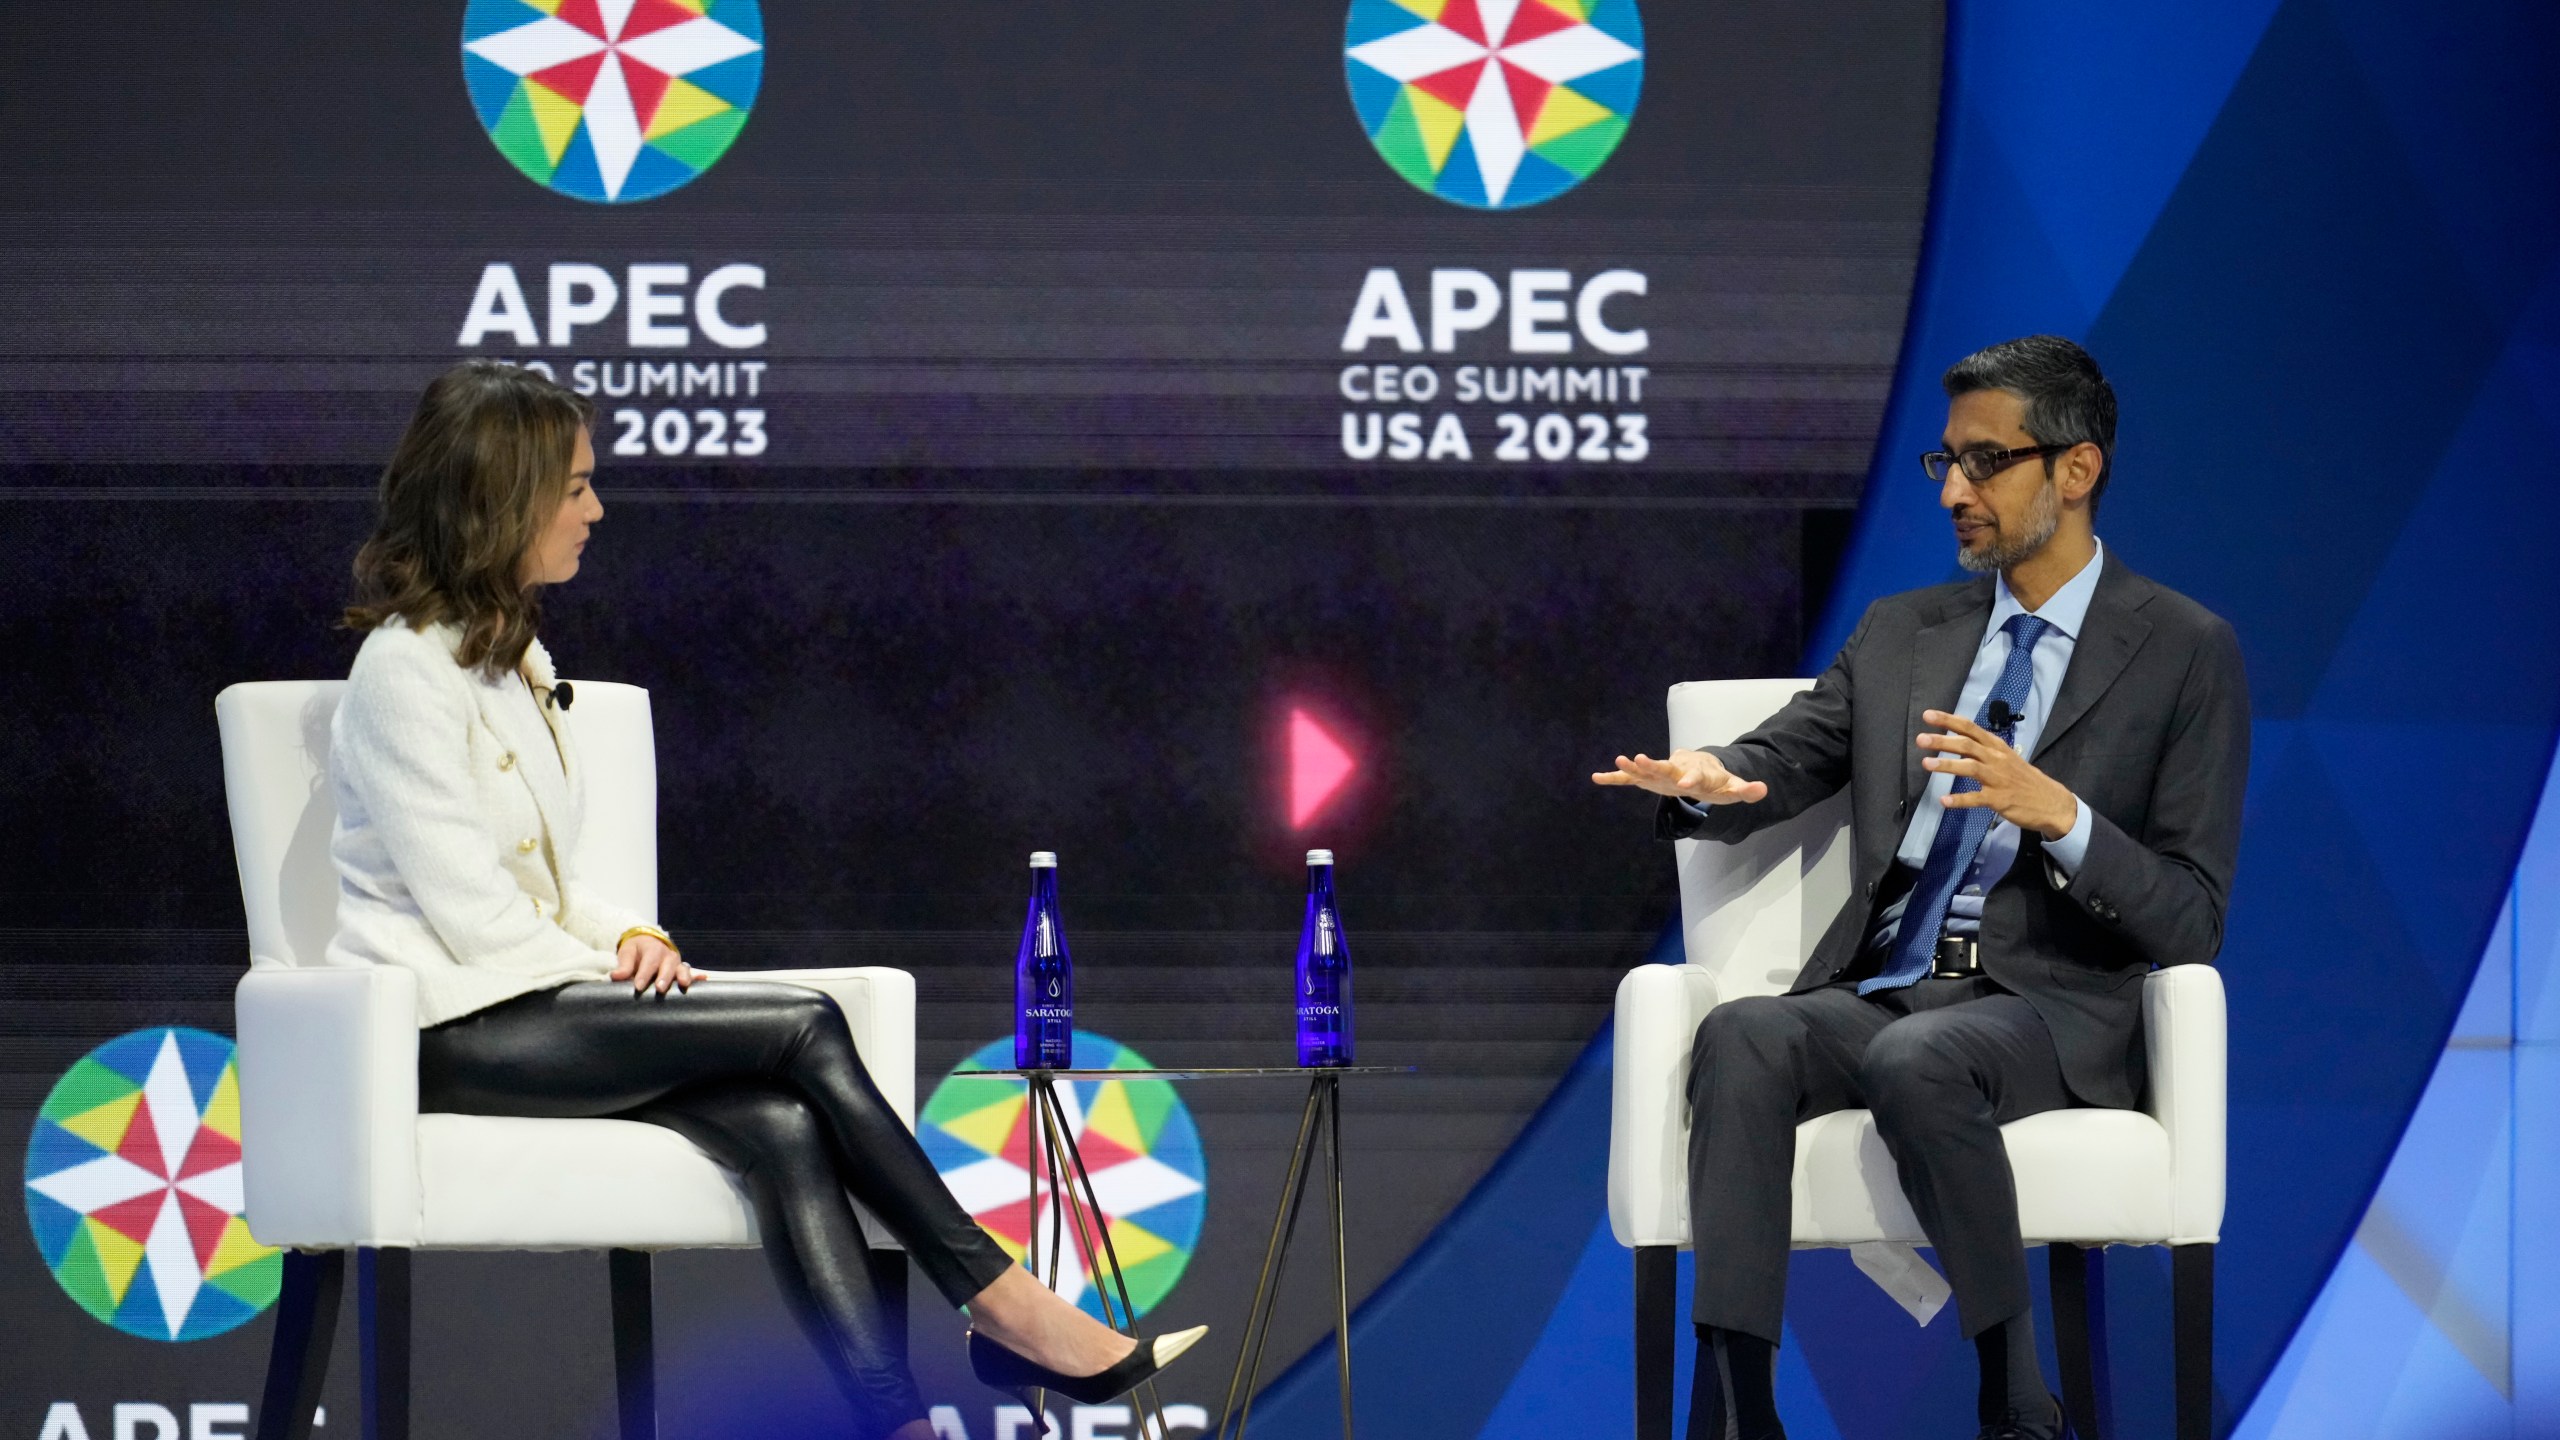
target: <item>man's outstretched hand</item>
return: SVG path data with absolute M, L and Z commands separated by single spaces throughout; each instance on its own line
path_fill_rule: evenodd
M 1643 755 L 1617 756 L 1615 770 L 1593 772 L 1593 783 L 1605 786 L 1633 786 L 1659 795 L 1713 805 L 1758 802 L 1768 794 L 1765 782 L 1743 780 L 1733 775 L 1713 756 L 1694 750 L 1675 750 L 1666 759 L 1656 760 Z

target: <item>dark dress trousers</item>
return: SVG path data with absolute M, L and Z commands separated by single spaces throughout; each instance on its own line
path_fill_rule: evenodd
M 1795 1123 L 1860 1104 L 1873 1111 L 1917 1216 L 1947 1271 L 1968 1336 L 2027 1310 L 2027 1286 L 2014 1189 L 1997 1126 L 2070 1103 L 2122 1108 L 2138 1104 L 2145 1082 L 2140 979 L 2152 966 L 2212 962 L 2219 949 L 2238 844 L 2249 744 L 2247 687 L 2234 631 L 2204 607 L 2131 571 L 2109 554 L 2031 762 L 2076 794 L 2093 819 L 2088 852 L 2068 880 L 2044 860 L 2041 836 L 2025 833 L 2015 862 L 1985 897 L 1979 940 L 1983 974 L 1858 997 L 1848 983 L 1875 970 L 1864 943 L 1898 883 L 1896 853 L 1929 777 L 1916 744 L 1926 710 L 1954 711 L 1995 600 L 1989 576 L 1878 600 L 1820 680 L 1750 735 L 1709 750 L 1735 775 L 1769 785 L 1763 801 L 1705 808 L 1663 800 L 1656 823 L 1661 837 L 1737 841 L 1850 787 L 1853 892 L 1786 996 L 1722 1003 L 1703 1022 L 1692 1065 L 1691 1212 L 1698 1258 L 1695 1320 L 1777 1339 L 1784 1287 Z

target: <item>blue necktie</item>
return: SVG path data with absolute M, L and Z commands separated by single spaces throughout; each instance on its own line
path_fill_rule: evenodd
M 1943 811 L 1927 860 L 1905 906 L 1889 962 L 1882 973 L 1857 985 L 1860 995 L 1911 985 L 1931 971 L 1935 949 L 1955 892 L 1996 816 L 1987 806 Z M 2003 627 L 2012 642 L 2011 653 L 1974 723 L 1988 726 L 1992 705 L 2002 702 L 2013 716 L 2021 712 L 2032 683 L 2032 652 L 2050 623 L 2029 613 L 2013 616 Z M 1982 788 L 1977 780 L 1965 775 L 1954 780 L 1953 793 L 1971 793 Z

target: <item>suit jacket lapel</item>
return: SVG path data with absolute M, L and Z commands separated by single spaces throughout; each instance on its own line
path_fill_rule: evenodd
M 537 646 L 527 654 L 522 680 L 512 675 L 493 685 L 473 676 L 473 692 L 483 723 L 510 746 L 516 758 L 511 770 L 527 788 L 543 824 L 546 839 L 555 851 L 565 833 L 563 826 L 570 794 L 564 782 L 569 762 L 566 746 L 559 743 L 558 719 L 546 705 L 533 705 L 549 732 L 528 729 L 523 720 L 523 707 L 514 691 L 529 680 L 546 687 L 552 684 L 548 659 Z M 547 740 L 558 747 L 561 757 L 558 768 L 538 762 L 544 757 L 525 754 L 525 746 L 543 744 Z
M 1993 590 L 1987 579 L 1958 592 L 1936 622 L 1923 628 L 1914 636 L 1909 701 L 1903 741 L 1904 765 L 1901 798 L 1907 815 L 1908 806 L 1925 786 L 1927 774 L 1922 767 L 1923 754 L 1912 740 L 1929 728 L 1921 716 L 1929 709 L 1952 712 L 1959 700 L 1990 613 Z
M 2151 595 L 2151 585 L 2111 556 L 2100 577 L 2051 716 L 2042 731 L 2030 762 L 2040 760 L 2102 698 L 2146 640 L 2153 626 L 2137 612 Z
M 525 679 L 532 681 L 532 710 L 543 719 L 543 728 L 550 731 L 550 746 L 561 758 L 561 780 L 543 813 L 544 819 L 557 823 L 576 784 L 576 767 L 580 756 L 568 744 L 568 719 L 557 705 L 544 705 L 562 679 L 550 666 L 550 651 L 546 651 L 541 640 L 525 648 Z

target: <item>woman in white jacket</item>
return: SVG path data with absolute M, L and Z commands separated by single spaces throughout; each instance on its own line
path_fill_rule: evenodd
M 583 799 L 568 694 L 535 636 L 541 588 L 573 578 L 601 507 L 592 489 L 591 406 L 571 392 L 516 366 L 472 360 L 430 384 L 382 479 L 379 525 L 358 554 L 348 626 L 367 632 L 335 721 L 331 767 L 339 817 L 331 851 L 341 882 L 334 961 L 401 965 L 419 975 L 421 1107 L 429 1111 L 547 1117 L 619 1116 L 674 1128 L 743 1176 L 781 1289 L 854 1406 L 865 1435 L 931 1440 L 923 1405 L 881 1302 L 847 1191 L 891 1228 L 935 1285 L 971 1316 L 970 1357 L 981 1379 L 1009 1389 L 1041 1387 L 1096 1404 L 1136 1386 L 1199 1338 L 1200 1329 L 1139 1343 L 1105 1328 L 1040 1285 L 962 1211 L 870 1078 L 832 999 L 802 987 L 697 976 L 664 931 L 580 885 L 572 866 Z

